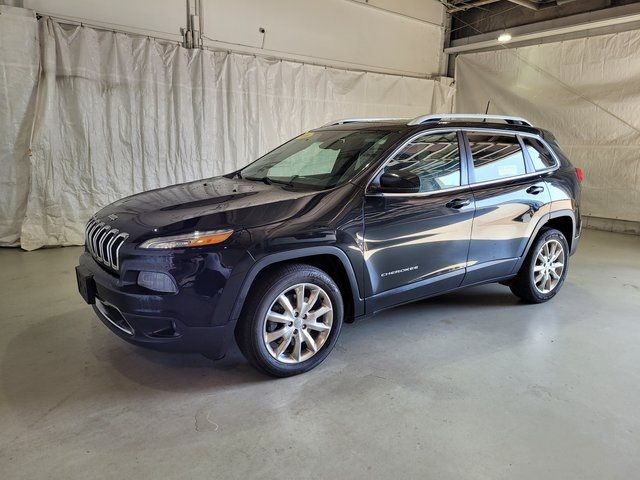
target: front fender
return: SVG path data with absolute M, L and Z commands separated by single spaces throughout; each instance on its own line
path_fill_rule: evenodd
M 251 287 L 254 281 L 261 271 L 273 264 L 295 260 L 299 260 L 320 255 L 330 255 L 338 259 L 344 268 L 350 285 L 351 291 L 354 292 L 353 299 L 345 299 L 345 301 L 353 300 L 354 316 L 356 317 L 364 315 L 364 300 L 361 295 L 357 281 L 354 269 L 346 254 L 340 248 L 333 246 L 316 246 L 287 251 L 268 254 L 258 260 L 249 268 L 235 297 L 235 301 L 229 315 L 230 322 L 237 322 Z

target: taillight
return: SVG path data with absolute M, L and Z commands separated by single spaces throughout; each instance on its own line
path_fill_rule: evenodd
M 584 173 L 582 169 L 580 168 L 576 168 L 576 174 L 579 182 L 582 183 L 584 180 Z

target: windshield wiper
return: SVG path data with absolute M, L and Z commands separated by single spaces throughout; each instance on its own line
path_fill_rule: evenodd
M 264 176 L 266 177 L 258 177 L 260 178 L 252 177 L 244 177 L 244 179 L 252 181 L 259 181 L 264 183 L 268 185 L 272 185 L 273 181 L 268 177 Z
M 285 185 L 290 187 L 294 187 L 293 181 L 297 179 L 301 175 L 294 175 L 288 180 L 278 180 L 270 178 L 269 179 L 270 182 Z
M 295 179 L 296 179 L 300 177 L 300 175 L 294 175 L 287 183 L 288 186 L 293 187 L 294 187 L 293 183 Z
M 265 176 L 263 177 L 244 177 L 244 179 L 252 181 L 260 181 L 268 185 L 276 184 L 280 184 L 288 186 L 292 188 L 296 186 L 293 183 L 296 179 L 300 177 L 300 175 L 293 175 L 290 179 L 286 180 L 281 180 Z

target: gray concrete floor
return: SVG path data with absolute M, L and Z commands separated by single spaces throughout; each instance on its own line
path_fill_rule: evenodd
M 172 355 L 143 350 L 122 342 L 101 325 L 77 294 L 73 270 L 80 248 L 70 248 L 25 252 L 4 249 L 0 251 L 1 320 L 0 353 L 0 479 L 73 478 L 277 478 L 592 479 L 637 479 L 640 463 L 640 237 L 586 231 L 562 292 L 547 305 L 521 305 L 505 286 L 491 285 L 401 307 L 345 328 L 334 352 L 320 368 L 296 378 L 271 380 L 250 369 L 236 349 L 226 359 L 215 364 L 197 355 Z

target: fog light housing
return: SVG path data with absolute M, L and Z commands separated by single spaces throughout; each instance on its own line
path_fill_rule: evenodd
M 166 293 L 177 293 L 177 287 L 174 280 L 170 275 L 161 272 L 145 271 L 140 271 L 137 280 L 138 285 L 151 290 Z

